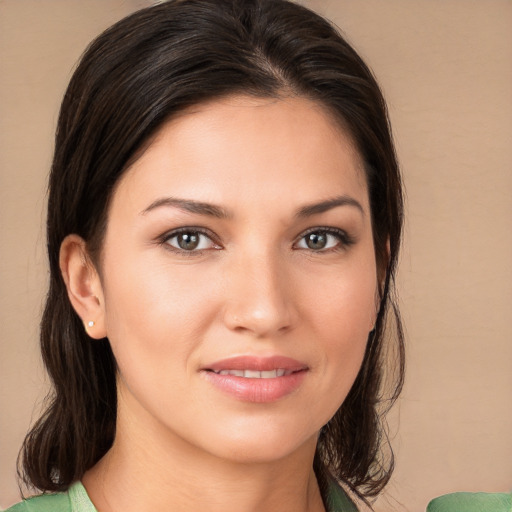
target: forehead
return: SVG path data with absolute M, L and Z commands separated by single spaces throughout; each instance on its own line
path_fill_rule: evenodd
M 319 103 L 299 97 L 273 98 L 257 98 L 245 96 L 234 96 L 201 104 L 187 109 L 163 125 L 120 181 L 117 193 L 130 189 L 132 195 L 143 195 L 151 189 L 165 188 L 174 195 L 186 197 L 193 192 L 197 199 L 223 201 L 231 195 L 245 196 L 247 200 L 262 197 L 255 192 L 263 192 L 266 197 L 280 200 L 283 190 L 293 188 L 295 200 L 307 202 L 320 196 L 332 197 L 334 187 L 341 193 L 366 193 L 366 179 L 362 161 L 349 134 L 327 109 Z

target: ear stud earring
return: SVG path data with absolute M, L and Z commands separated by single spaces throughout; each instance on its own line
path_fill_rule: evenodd
M 89 321 L 87 325 L 89 327 L 93 327 L 95 323 L 93 322 L 95 321 Z

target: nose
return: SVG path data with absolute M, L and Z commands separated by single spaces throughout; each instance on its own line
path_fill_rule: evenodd
M 231 330 L 241 333 L 246 333 L 258 338 L 264 338 L 282 334 L 292 329 L 296 324 L 298 317 L 296 306 L 297 297 L 294 288 L 294 284 L 286 265 L 278 255 L 266 254 L 258 254 L 250 258 L 246 257 L 231 265 L 226 277 L 227 295 L 224 313 L 224 323 Z

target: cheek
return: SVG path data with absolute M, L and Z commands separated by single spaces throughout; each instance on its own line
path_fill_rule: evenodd
M 185 375 L 192 373 L 190 355 L 199 344 L 201 323 L 208 314 L 200 305 L 196 290 L 201 289 L 181 272 L 171 273 L 160 264 L 111 258 L 117 263 L 110 266 L 105 284 L 107 334 L 117 363 L 122 390 L 128 390 L 130 395 L 154 411 L 166 411 L 170 407 L 175 410 L 186 406 Z M 170 396 L 168 390 L 175 390 Z
M 153 365 L 186 364 L 187 355 L 192 351 L 200 338 L 201 331 L 214 314 L 215 300 L 212 294 L 215 284 L 205 280 L 203 274 L 185 265 L 182 269 L 172 271 L 160 262 L 125 258 L 111 259 L 115 262 L 104 274 L 109 277 L 104 284 L 106 305 L 107 335 L 121 368 L 123 361 L 136 361 L 140 366 L 144 363 Z
M 310 311 L 315 319 L 312 323 L 316 329 L 314 336 L 323 343 L 323 360 L 320 366 L 326 373 L 323 392 L 332 397 L 331 410 L 332 415 L 338 409 L 348 393 L 359 371 L 364 357 L 367 341 L 375 319 L 377 284 L 375 268 L 371 263 L 367 265 L 357 264 L 339 272 L 329 280 L 325 280 L 326 292 L 311 298 L 314 307 Z
M 334 338 L 337 331 L 344 339 L 360 339 L 362 334 L 365 339 L 373 328 L 377 309 L 377 298 L 378 294 L 376 270 L 372 260 L 367 261 L 354 259 L 353 263 L 329 273 L 330 275 L 316 281 L 322 283 L 322 289 L 317 291 L 311 298 L 312 306 L 311 310 L 318 319 L 316 323 L 322 325 L 332 332 Z

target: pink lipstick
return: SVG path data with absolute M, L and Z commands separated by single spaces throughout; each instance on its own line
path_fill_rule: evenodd
M 205 378 L 218 389 L 242 401 L 261 403 L 277 401 L 296 390 L 301 384 L 307 373 L 308 366 L 298 361 L 284 356 L 261 357 L 251 356 L 239 356 L 215 362 L 203 368 L 202 373 Z

